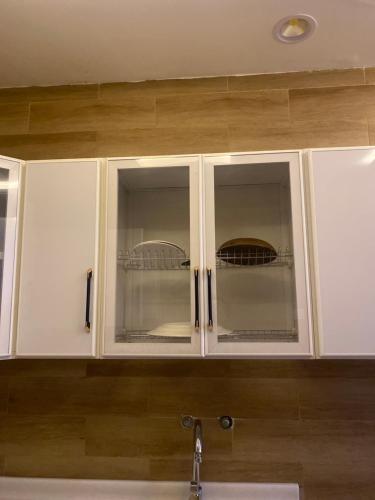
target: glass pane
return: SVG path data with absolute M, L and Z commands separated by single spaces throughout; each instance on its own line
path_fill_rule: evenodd
M 226 165 L 215 166 L 215 210 L 217 306 L 218 342 L 298 342 L 293 256 L 289 163 L 274 163 L 272 164 Z
M 118 239 L 117 244 L 118 258 L 116 304 L 116 324 L 115 341 L 125 343 L 191 343 L 190 280 L 190 264 L 189 167 L 168 167 L 164 168 L 139 168 L 118 170 Z
M 2 294 L 3 282 L 3 277 L 4 255 L 5 247 L 6 225 L 7 217 L 8 195 L 8 188 L 7 186 L 9 178 L 9 169 L 0 169 L 0 298 Z M 0 299 L 0 315 L 1 313 L 1 300 Z

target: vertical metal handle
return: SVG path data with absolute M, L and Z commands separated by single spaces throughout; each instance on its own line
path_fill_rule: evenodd
M 212 306 L 212 272 L 210 268 L 208 268 L 207 271 L 207 281 L 208 301 L 208 329 L 211 330 L 213 329 L 213 325 Z
M 92 331 L 91 330 L 90 314 L 91 294 L 91 283 L 93 274 L 93 270 L 91 268 L 87 270 L 86 279 L 86 298 L 85 319 L 85 330 L 88 332 Z
M 200 321 L 199 300 L 199 269 L 195 267 L 194 272 L 194 276 L 195 296 L 195 330 L 199 330 L 200 325 Z

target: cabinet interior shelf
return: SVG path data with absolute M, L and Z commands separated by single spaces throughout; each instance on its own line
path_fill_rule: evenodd
M 265 252 L 241 252 L 224 254 L 221 252 L 220 257 L 216 257 L 216 269 L 241 269 L 248 268 L 293 266 L 293 254 L 288 250 L 277 252 L 277 256 L 271 262 L 269 253 Z M 141 271 L 150 270 L 156 271 L 171 270 L 178 270 L 182 271 L 190 269 L 190 261 L 188 257 L 175 257 L 158 253 L 146 255 L 141 257 L 135 256 L 128 252 L 118 254 L 118 263 L 121 264 L 125 270 L 137 270 Z

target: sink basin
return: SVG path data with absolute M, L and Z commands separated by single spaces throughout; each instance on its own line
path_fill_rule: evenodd
M 1 500 L 57 500 L 113 500 L 189 500 L 189 484 L 185 482 L 134 481 L 102 480 L 60 479 L 39 479 L 0 477 Z M 231 483 L 220 483 L 209 482 L 202 483 L 204 500 L 299 500 L 299 487 L 295 484 Z

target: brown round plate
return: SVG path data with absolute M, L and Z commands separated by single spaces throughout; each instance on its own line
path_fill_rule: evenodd
M 217 257 L 221 259 L 221 260 L 230 264 L 242 266 L 251 266 L 267 264 L 273 261 L 277 258 L 277 253 L 274 247 L 264 240 L 253 238 L 238 238 L 227 241 L 221 245 L 217 252 Z

